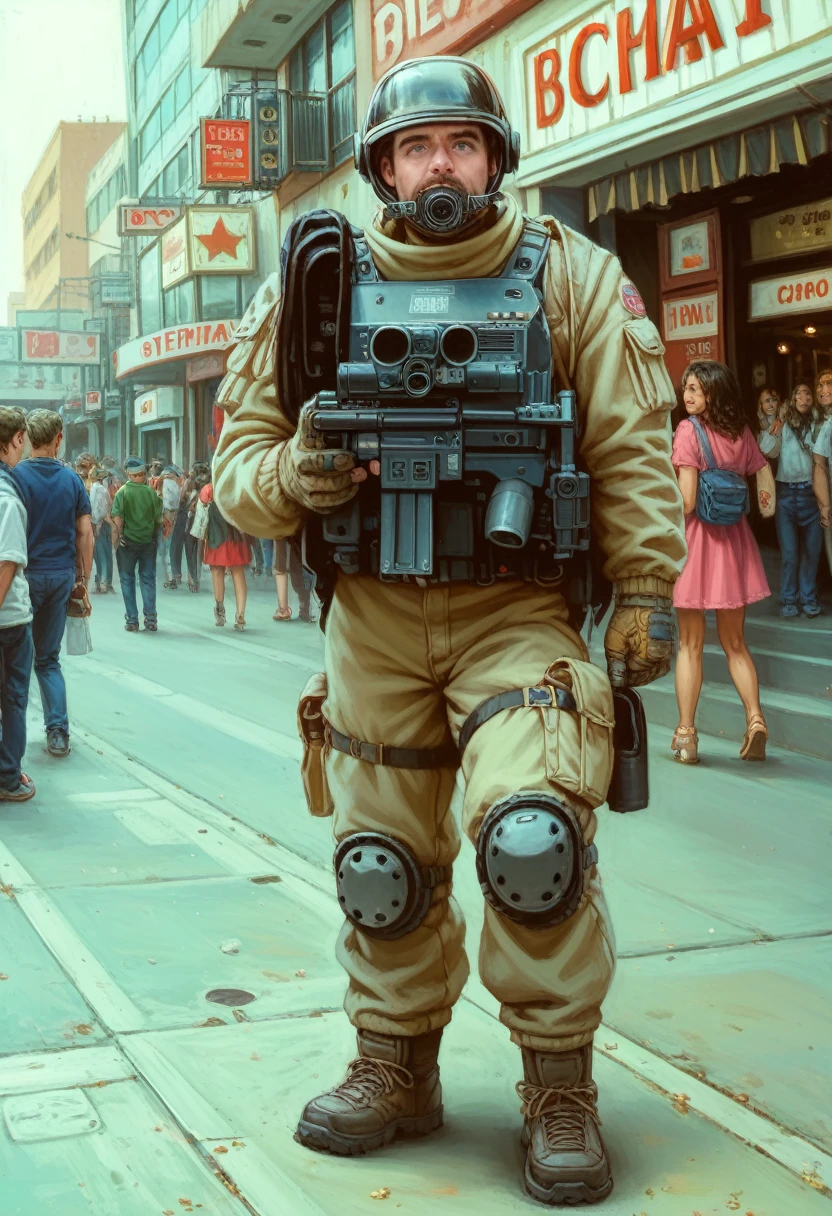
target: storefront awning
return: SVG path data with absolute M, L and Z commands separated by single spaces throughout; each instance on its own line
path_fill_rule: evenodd
M 720 187 L 750 176 L 761 176 L 778 172 L 783 164 L 806 164 L 815 157 L 830 151 L 832 136 L 829 119 L 823 114 L 811 112 L 785 117 L 745 132 L 730 135 L 690 150 L 674 154 L 652 163 L 607 178 L 588 187 L 589 221 L 615 210 L 631 212 L 647 207 L 667 207 L 674 196 Z

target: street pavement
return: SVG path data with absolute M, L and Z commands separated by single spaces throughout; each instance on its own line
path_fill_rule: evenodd
M 270 1216 L 354 1216 L 383 1203 L 406 1216 L 534 1212 L 520 1182 L 519 1053 L 498 1020 L 496 1003 L 473 975 L 445 1035 L 441 1060 L 447 1125 L 436 1135 L 351 1161 L 314 1154 L 293 1143 L 292 1129 L 305 1100 L 340 1080 L 355 1043 L 341 1009 L 344 981 L 332 953 L 340 920 L 332 882 L 330 826 L 307 815 L 298 776 L 297 697 L 309 675 L 322 667 L 322 634 L 297 620 L 274 623 L 273 585 L 250 590 L 245 634 L 213 626 L 211 590 L 160 592 L 159 633 L 125 634 L 120 596 L 93 597 L 93 654 L 66 660 L 74 750 L 64 762 L 46 756 L 34 685 L 26 768 L 38 786 L 33 802 L 0 805 L 0 1210 L 1 1216 L 179 1216 L 184 1212 Z M 600 1210 L 613 1216 L 689 1216 L 732 1211 L 760 1216 L 807 1216 L 830 1211 L 832 1177 L 829 1006 L 832 985 L 829 868 L 831 764 L 775 747 L 766 765 L 743 765 L 728 738 L 703 737 L 703 764 L 686 770 L 669 758 L 669 730 L 651 730 L 651 809 L 628 817 L 601 812 L 597 846 L 618 940 L 619 966 L 596 1043 L 596 1076 L 617 1185 Z M 471 846 L 465 841 L 454 875 L 475 961 L 482 914 Z

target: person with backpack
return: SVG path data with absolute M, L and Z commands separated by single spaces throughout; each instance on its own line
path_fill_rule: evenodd
M 777 487 L 776 525 L 781 556 L 780 615 L 786 618 L 798 616 L 801 606 L 804 615 L 810 618 L 817 617 L 822 612 L 818 601 L 817 573 L 823 542 L 820 511 L 813 487 L 813 450 L 821 432 L 822 413 L 815 404 L 812 385 L 801 380 L 795 385 L 782 419 L 778 419 L 761 441 L 761 450 L 766 456 L 779 457 L 776 475 Z
M 246 569 L 251 563 L 251 548 L 246 537 L 225 519 L 214 501 L 212 483 L 208 482 L 200 491 L 199 500 L 208 511 L 208 525 L 205 541 L 204 560 L 211 570 L 215 604 L 214 614 L 216 626 L 223 627 L 227 621 L 224 603 L 226 570 L 230 571 L 235 595 L 235 630 L 242 632 L 246 627 L 245 614 L 247 594 Z
M 745 477 L 755 473 L 759 510 L 766 519 L 775 513 L 775 487 L 771 469 L 745 421 L 740 387 L 732 370 L 719 362 L 693 362 L 683 373 L 682 388 L 687 415 L 675 432 L 672 460 L 677 473 L 684 506 L 688 557 L 674 589 L 673 601 L 678 620 L 679 644 L 675 676 L 679 721 L 670 746 L 675 758 L 688 765 L 699 761 L 695 716 L 703 678 L 702 659 L 705 637 L 705 610 L 715 609 L 720 643 L 726 656 L 730 675 L 745 708 L 747 726 L 739 758 L 747 760 L 765 760 L 767 728 L 760 704 L 757 672 L 744 638 L 745 608 L 770 594 L 759 550 L 748 523 L 749 495 Z

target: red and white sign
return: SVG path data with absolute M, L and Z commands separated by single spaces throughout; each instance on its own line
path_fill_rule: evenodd
M 188 251 L 187 218 L 183 217 L 180 221 L 163 234 L 160 242 L 161 250 L 161 279 L 163 290 L 171 287 L 189 275 L 190 271 Z
M 85 407 L 87 412 L 92 412 L 101 409 L 102 403 L 102 394 L 100 390 L 92 390 L 85 393 Z
M 202 353 L 213 351 L 223 351 L 233 344 L 233 335 L 239 322 L 234 319 L 175 326 L 131 340 L 114 352 L 115 377 L 120 380 L 131 374 L 161 364 Z
M 584 7 L 579 18 L 524 47 L 528 104 L 527 153 L 575 139 L 648 110 L 676 102 L 678 98 L 724 77 L 741 75 L 748 67 L 829 32 L 829 19 L 825 4 L 792 5 L 761 0 L 628 0 L 609 0 Z
M 158 401 L 156 389 L 136 397 L 134 404 L 134 421 L 136 425 L 141 425 L 156 420 L 158 416 Z
M 201 118 L 200 122 L 201 144 L 201 186 L 206 187 L 219 184 L 232 185 L 246 185 L 252 181 L 251 150 L 251 122 L 245 119 L 233 120 Z
M 376 80 L 398 61 L 421 56 L 458 53 L 480 42 L 535 5 L 538 0 L 372 0 L 371 9 L 373 66 L 373 75 Z
M 88 365 L 97 364 L 100 358 L 98 333 L 86 332 L 38 330 L 23 330 L 23 342 L 22 361 L 39 363 Z
M 177 205 L 168 206 L 148 207 L 132 204 L 121 204 L 118 211 L 118 235 L 123 236 L 141 236 L 158 234 L 176 221 L 182 215 L 182 207 Z
M 717 290 L 700 295 L 665 300 L 663 305 L 664 337 L 666 342 L 714 337 L 719 333 L 719 298 Z
M 803 271 L 755 281 L 750 284 L 749 319 L 754 320 L 809 312 L 828 311 L 832 308 L 832 266 L 819 270 Z

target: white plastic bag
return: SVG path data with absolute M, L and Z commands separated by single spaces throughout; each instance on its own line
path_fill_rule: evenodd
M 200 540 L 205 539 L 207 535 L 209 522 L 209 512 L 208 505 L 199 500 L 197 503 L 193 522 L 190 531 L 192 536 Z
M 66 622 L 65 635 L 65 642 L 67 655 L 85 655 L 93 650 L 89 618 L 68 617 Z

